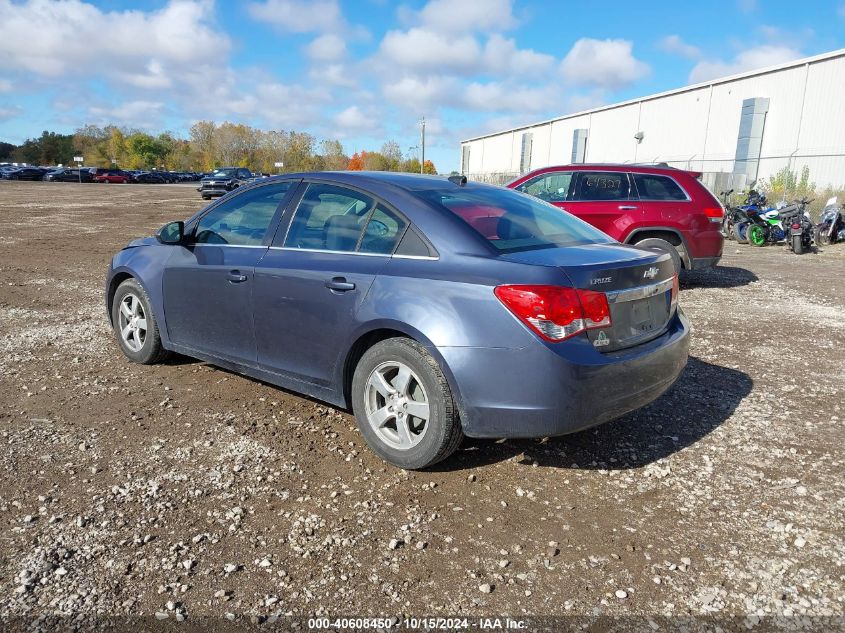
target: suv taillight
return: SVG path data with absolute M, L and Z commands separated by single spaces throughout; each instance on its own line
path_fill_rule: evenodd
M 724 216 L 724 209 L 720 206 L 716 207 L 705 207 L 703 210 L 704 214 L 709 218 L 710 222 L 721 223 Z
M 609 327 L 611 323 L 610 310 L 606 295 L 599 292 L 558 286 L 538 285 L 505 285 L 494 288 L 494 293 L 505 306 L 530 328 L 545 340 L 552 342 L 558 342 L 590 329 Z

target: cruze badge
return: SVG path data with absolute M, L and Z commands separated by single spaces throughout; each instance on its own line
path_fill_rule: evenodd
M 597 278 L 591 279 L 590 284 L 593 285 L 609 283 L 612 279 L 611 277 L 606 277 L 602 278 Z
M 643 278 L 654 279 L 657 275 L 659 273 L 659 269 L 655 267 L 650 268 L 644 272 Z

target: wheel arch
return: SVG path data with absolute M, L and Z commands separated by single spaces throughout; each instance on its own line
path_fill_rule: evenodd
M 663 239 L 676 247 L 680 247 L 678 251 L 684 268 L 688 270 L 692 268 L 692 263 L 690 258 L 690 254 L 686 239 L 679 230 L 671 227 L 653 226 L 645 226 L 633 230 L 628 235 L 624 241 L 625 244 L 633 244 L 638 241 L 651 238 Z
M 423 333 L 403 323 L 391 321 L 372 323 L 366 330 L 360 331 L 353 337 L 353 341 L 347 348 L 348 350 L 341 363 L 338 364 L 339 371 L 338 382 L 342 387 L 342 396 L 346 407 L 352 409 L 351 395 L 352 379 L 358 362 L 365 352 L 377 343 L 390 338 L 399 337 L 408 338 L 422 345 L 434 357 L 444 374 L 448 383 L 460 416 L 463 419 L 460 393 L 451 370 L 445 360 L 436 347 Z

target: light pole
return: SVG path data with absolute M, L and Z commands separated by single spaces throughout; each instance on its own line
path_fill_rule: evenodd
M 425 119 L 423 116 L 420 121 L 421 131 L 421 150 L 420 173 L 423 174 L 424 172 L 425 158 Z

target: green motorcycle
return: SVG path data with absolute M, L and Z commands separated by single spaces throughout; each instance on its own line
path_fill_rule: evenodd
M 781 223 L 781 219 L 777 209 L 768 209 L 764 210 L 750 210 L 746 211 L 749 221 L 746 231 L 746 237 L 750 245 L 761 247 L 767 244 L 773 244 L 784 240 L 786 236 Z

